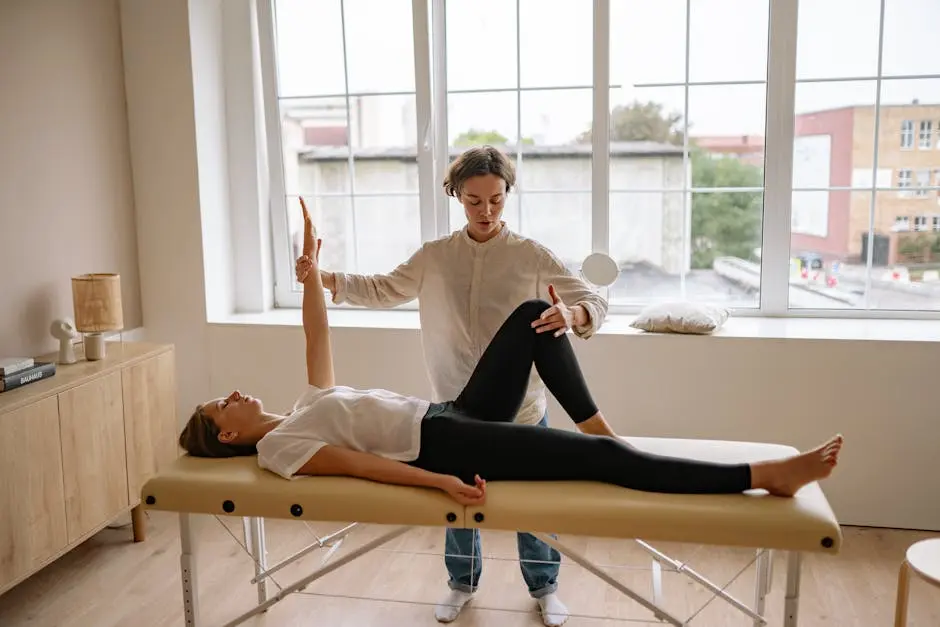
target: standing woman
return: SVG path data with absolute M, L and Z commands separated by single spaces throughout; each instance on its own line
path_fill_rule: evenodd
M 570 330 L 580 338 L 590 338 L 606 318 L 608 303 L 581 280 L 570 273 L 552 252 L 534 240 L 512 232 L 501 218 L 507 197 L 516 181 L 513 164 L 503 152 L 491 146 L 470 148 L 451 163 L 443 185 L 447 194 L 458 199 L 465 211 L 467 226 L 445 237 L 424 244 L 406 261 L 387 274 L 367 276 L 321 271 L 321 282 L 331 291 L 333 302 L 372 308 L 391 308 L 418 298 L 423 346 L 434 402 L 454 398 L 463 389 L 490 340 L 518 303 L 538 297 L 553 303 L 533 325 L 540 332 L 559 335 Z M 440 622 L 452 622 L 477 589 L 482 569 L 479 530 L 446 529 L 445 564 L 448 571 L 450 591 L 434 610 Z M 562 625 L 569 612 L 556 593 L 560 554 L 528 533 L 519 533 L 517 538 L 522 574 L 547 626 Z M 533 368 L 524 402 L 514 422 L 548 427 L 546 388 Z M 605 422 L 578 425 L 582 432 L 614 436 Z M 563 460 L 545 459 L 541 463 L 556 464 Z

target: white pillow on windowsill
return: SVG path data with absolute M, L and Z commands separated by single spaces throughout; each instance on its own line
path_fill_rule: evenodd
M 643 331 L 657 333 L 696 334 L 701 335 L 713 333 L 721 328 L 728 318 L 730 312 L 722 307 L 704 304 L 687 302 L 669 302 L 646 306 L 629 326 Z

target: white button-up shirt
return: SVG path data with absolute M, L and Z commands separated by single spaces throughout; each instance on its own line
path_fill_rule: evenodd
M 439 402 L 455 399 L 462 391 L 488 344 L 508 316 L 524 301 L 538 297 L 551 303 L 547 285 L 553 284 L 559 297 L 568 306 L 583 305 L 590 320 L 585 326 L 571 329 L 578 337 L 589 338 L 601 326 L 607 314 L 608 302 L 569 271 L 552 252 L 534 240 L 515 233 L 504 225 L 501 231 L 487 242 L 477 242 L 469 236 L 466 227 L 443 238 L 426 243 L 407 260 L 388 274 L 369 276 L 335 273 L 335 303 L 347 303 L 372 308 L 390 308 L 418 298 L 424 356 L 432 391 L 432 401 Z M 516 423 L 537 424 L 546 413 L 547 403 L 544 385 L 533 366 L 525 399 L 516 417 Z

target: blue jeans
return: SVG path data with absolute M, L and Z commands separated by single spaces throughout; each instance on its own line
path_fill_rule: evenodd
M 445 563 L 449 576 L 448 584 L 450 588 L 467 592 L 474 592 L 478 587 L 482 571 L 482 550 L 479 530 L 447 528 L 445 538 Z M 561 557 L 556 550 L 528 533 L 520 532 L 517 536 L 517 545 L 521 571 L 531 596 L 538 599 L 556 591 Z M 547 413 L 537 425 L 541 427 L 548 427 Z M 552 463 L 550 459 L 545 463 Z

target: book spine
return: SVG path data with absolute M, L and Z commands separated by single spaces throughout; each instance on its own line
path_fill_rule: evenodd
M 55 374 L 56 370 L 56 366 L 55 362 L 42 363 L 37 364 L 30 368 L 13 374 L 0 377 L 0 392 L 8 391 L 43 379 L 49 378 Z

